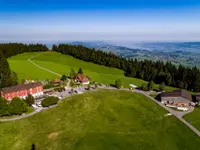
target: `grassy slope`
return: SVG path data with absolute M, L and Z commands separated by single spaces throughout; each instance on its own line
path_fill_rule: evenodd
M 119 91 L 107 91 L 101 90 L 97 92 L 74 96 L 59 104 L 59 107 L 44 111 L 29 118 L 17 121 L 4 123 L 0 123 L 0 149 L 7 150 L 25 150 L 30 149 L 31 144 L 36 144 L 36 149 L 61 150 L 65 150 L 69 149 L 76 150 L 130 150 L 138 150 L 136 149 L 145 150 L 198 150 L 199 148 L 200 139 L 189 129 L 174 117 L 172 116 L 164 117 L 166 111 L 145 97 L 141 95 L 134 93 Z
M 195 108 L 195 110 L 191 113 L 190 113 L 185 116 L 184 115 L 184 119 L 185 119 L 189 122 L 195 127 L 199 130 L 200 130 L 200 108 Z
M 125 77 L 122 70 L 107 67 L 98 65 L 91 63 L 82 61 L 74 58 L 70 56 L 63 55 L 59 53 L 53 52 L 49 52 L 34 58 L 34 62 L 46 68 L 61 74 L 64 74 L 69 75 L 70 69 L 73 68 L 76 70 L 81 67 L 86 75 L 87 75 L 94 81 L 95 81 L 106 84 L 114 84 L 115 80 L 118 79 L 122 79 L 123 82 L 126 88 L 130 84 L 134 84 L 138 86 L 142 86 L 140 85 L 145 82 L 145 81 L 138 79 Z M 12 70 L 16 71 L 19 75 L 19 79 L 25 78 L 30 79 L 28 78 L 35 79 L 47 79 L 60 78 L 47 72 L 43 71 L 29 63 L 27 60 L 28 58 L 37 54 L 38 53 L 23 53 L 25 54 L 18 55 L 10 58 L 9 61 Z M 173 90 L 176 88 L 166 87 L 166 90 L 169 91 Z

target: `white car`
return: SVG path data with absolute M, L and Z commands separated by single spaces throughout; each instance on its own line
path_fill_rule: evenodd
M 39 107 L 34 104 L 32 104 L 32 107 L 36 109 Z

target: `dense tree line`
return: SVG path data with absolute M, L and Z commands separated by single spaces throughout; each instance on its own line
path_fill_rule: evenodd
M 61 44 L 57 46 L 53 44 L 52 50 L 55 51 L 59 52 L 63 54 L 70 55 L 81 60 L 87 61 L 88 62 L 92 62 L 101 65 L 117 68 L 124 70 L 126 76 L 130 77 L 134 77 L 148 81 L 152 81 L 158 84 L 164 83 L 163 84 L 179 88 L 184 88 L 191 91 L 197 91 L 197 93 L 200 89 L 200 71 L 199 69 L 195 67 L 191 68 L 185 67 L 181 65 L 177 67 L 170 62 L 164 63 L 160 61 L 155 62 L 150 60 L 139 61 L 136 59 L 127 59 L 120 56 L 118 56 L 112 53 L 107 53 L 102 51 L 84 47 L 85 46 L 77 45 Z
M 0 88 L 11 86 L 13 85 L 17 85 L 18 83 L 18 78 L 16 73 L 15 72 L 11 72 L 9 64 L 6 58 L 4 58 L 2 53 L 0 51 Z
M 48 49 L 45 45 L 39 44 L 32 44 L 26 45 L 28 44 L 14 43 L 10 43 L 6 44 L 0 44 L 0 88 L 16 85 L 18 84 L 18 80 L 17 75 L 15 72 L 11 72 L 8 62 L 6 58 L 25 52 L 33 52 L 44 51 L 48 51 Z
M 26 52 L 33 52 L 48 51 L 48 49 L 46 45 L 40 44 L 30 44 L 14 43 L 7 43 L 3 44 L 0 44 L 0 51 L 3 55 L 6 58 L 19 54 Z

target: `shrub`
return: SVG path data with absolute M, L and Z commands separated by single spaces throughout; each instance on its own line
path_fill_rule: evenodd
M 6 100 L 0 97 L 0 117 L 5 116 L 11 115 L 10 114 L 10 109 L 9 105 Z
M 43 103 L 41 103 L 43 107 L 48 107 L 52 105 L 57 104 L 59 99 L 58 97 L 51 96 L 46 98 L 41 102 Z
M 143 83 L 141 87 L 142 90 L 147 91 L 148 89 L 148 85 L 145 83 Z
M 46 84 L 42 87 L 45 89 L 49 89 L 53 87 L 54 86 L 50 84 Z
M 24 102 L 25 101 L 17 97 L 15 98 L 13 98 L 10 104 L 10 114 L 15 115 L 20 115 L 28 110 L 27 108 L 27 104 Z
M 159 86 L 159 90 L 162 91 L 164 91 L 165 87 L 165 85 L 163 81 Z
M 152 81 L 150 81 L 147 86 L 148 90 L 153 90 L 154 86 L 154 82 Z
M 120 88 L 123 86 L 122 83 L 123 82 L 119 79 L 115 81 L 115 87 Z
M 29 94 L 26 98 L 25 101 L 29 107 L 30 106 L 33 104 L 34 104 L 35 100 L 33 96 Z
M 66 81 L 67 80 L 67 76 L 66 75 L 62 75 L 61 79 L 62 81 Z

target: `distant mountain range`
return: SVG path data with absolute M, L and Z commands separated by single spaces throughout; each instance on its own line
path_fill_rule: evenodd
M 145 43 L 135 43 L 131 46 L 132 48 L 124 46 L 120 46 L 119 44 L 111 44 L 103 42 L 72 42 L 69 44 L 77 45 L 81 45 L 85 46 L 89 48 L 94 48 L 98 50 L 102 50 L 107 52 L 111 52 L 126 58 L 136 58 L 140 60 L 148 59 L 155 60 L 170 61 L 178 65 L 178 64 L 182 64 L 190 67 L 195 66 L 200 67 L 200 42 L 194 42 L 174 43 Z

